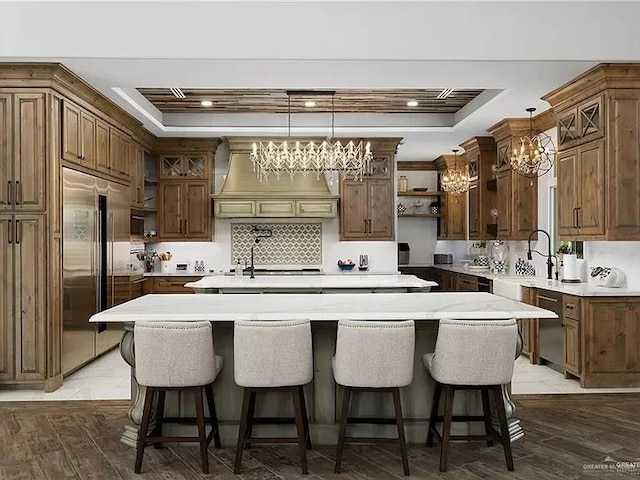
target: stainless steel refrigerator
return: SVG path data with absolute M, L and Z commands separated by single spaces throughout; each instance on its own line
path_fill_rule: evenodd
M 63 336 L 62 361 L 64 374 L 70 373 L 118 343 L 122 334 L 122 325 L 90 324 L 89 319 L 93 314 L 128 300 L 130 296 L 130 232 L 129 187 L 68 169 L 63 167 Z

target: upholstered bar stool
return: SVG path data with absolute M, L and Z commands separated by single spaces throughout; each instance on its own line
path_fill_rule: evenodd
M 400 388 L 409 385 L 413 378 L 415 338 L 415 328 L 414 321 L 359 321 L 341 320 L 338 324 L 336 353 L 332 361 L 333 372 L 336 383 L 344 387 L 337 452 L 334 472 L 340 473 L 345 442 L 352 443 L 368 443 L 395 442 L 399 443 L 404 475 L 409 475 L 407 451 L 400 397 Z M 395 411 L 395 418 L 372 418 L 348 417 L 352 393 L 365 392 L 388 392 L 392 394 Z M 346 437 L 346 423 L 396 424 L 399 438 L 380 438 Z
M 425 367 L 436 383 L 427 437 L 427 446 L 432 446 L 434 435 L 441 441 L 440 472 L 446 472 L 449 442 L 460 440 L 486 440 L 488 446 L 492 446 L 495 439 L 503 445 L 508 471 L 514 471 L 510 440 L 501 386 L 510 382 L 513 374 L 514 362 L 517 340 L 517 325 L 515 319 L 505 320 L 462 320 L 442 319 L 439 323 L 439 329 L 434 353 L 424 355 L 423 359 Z M 480 390 L 482 398 L 483 416 L 453 416 L 454 395 L 456 390 Z M 483 421 L 485 426 L 485 435 L 461 435 L 451 436 L 450 431 L 452 421 Z M 489 391 L 493 394 L 499 419 L 500 433 L 492 427 L 489 400 Z M 438 415 L 440 396 L 445 398 L 444 415 Z M 442 436 L 436 430 L 436 422 L 443 421 Z
M 290 321 L 236 321 L 234 325 L 234 372 L 236 385 L 244 387 L 244 392 L 234 469 L 235 474 L 240 473 L 243 450 L 252 444 L 261 443 L 298 443 L 302 474 L 308 474 L 306 449 L 311 447 L 309 432 L 309 424 L 306 409 L 303 386 L 313 379 L 313 364 L 311 330 L 309 320 L 292 320 Z M 290 392 L 293 400 L 294 418 L 273 418 L 255 417 L 256 394 L 268 391 Z M 297 433 L 297 437 L 253 437 L 253 426 L 260 424 L 295 424 Z
M 159 322 L 136 322 L 134 329 L 136 378 L 139 384 L 146 387 L 146 393 L 141 427 L 138 439 L 134 473 L 140 473 L 142 464 L 145 446 L 152 443 L 158 449 L 163 442 L 199 442 L 201 458 L 203 472 L 207 474 L 209 470 L 207 449 L 212 439 L 216 448 L 221 448 L 212 385 L 223 367 L 223 357 L 214 354 L 212 328 L 209 322 Z M 196 416 L 195 421 L 198 431 L 198 437 L 162 437 L 162 423 L 191 423 L 190 419 L 164 418 L 165 393 L 172 390 L 189 391 L 193 392 L 195 399 Z M 152 408 L 157 393 L 156 427 L 152 433 L 148 432 Z M 210 418 L 205 418 L 203 399 L 203 390 L 206 394 Z M 213 430 L 206 436 L 205 424 L 207 419 Z

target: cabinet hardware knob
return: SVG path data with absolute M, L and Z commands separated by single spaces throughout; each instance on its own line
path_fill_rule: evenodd
M 82 159 L 82 155 L 78 154 L 77 157 L 78 159 Z

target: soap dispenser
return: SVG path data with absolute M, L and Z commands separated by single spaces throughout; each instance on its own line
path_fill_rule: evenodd
M 242 270 L 243 270 L 241 265 L 240 258 L 238 258 L 237 261 L 235 268 L 235 276 L 237 277 L 241 277 L 243 274 Z

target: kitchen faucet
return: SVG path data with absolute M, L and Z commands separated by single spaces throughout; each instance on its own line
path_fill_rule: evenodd
M 253 225 L 251 232 L 257 235 L 254 240 L 254 245 L 251 246 L 250 253 L 251 257 L 250 258 L 251 262 L 248 268 L 250 272 L 250 279 L 255 279 L 254 251 L 255 244 L 259 243 L 262 238 L 268 238 L 272 236 L 272 230 L 268 228 L 261 228 L 256 225 Z
M 547 279 L 552 279 L 553 267 L 553 262 L 552 257 L 556 257 L 551 252 L 551 239 L 549 233 L 542 229 L 536 229 L 531 232 L 528 238 L 528 247 L 527 256 L 528 260 L 532 260 L 532 251 L 544 256 L 541 252 L 531 249 L 531 239 L 533 235 L 537 232 L 543 233 L 547 236 L 548 240 L 548 244 L 547 265 Z M 558 274 L 557 265 L 556 265 L 555 278 L 558 279 Z M 557 264 L 557 256 L 556 258 L 556 262 Z

